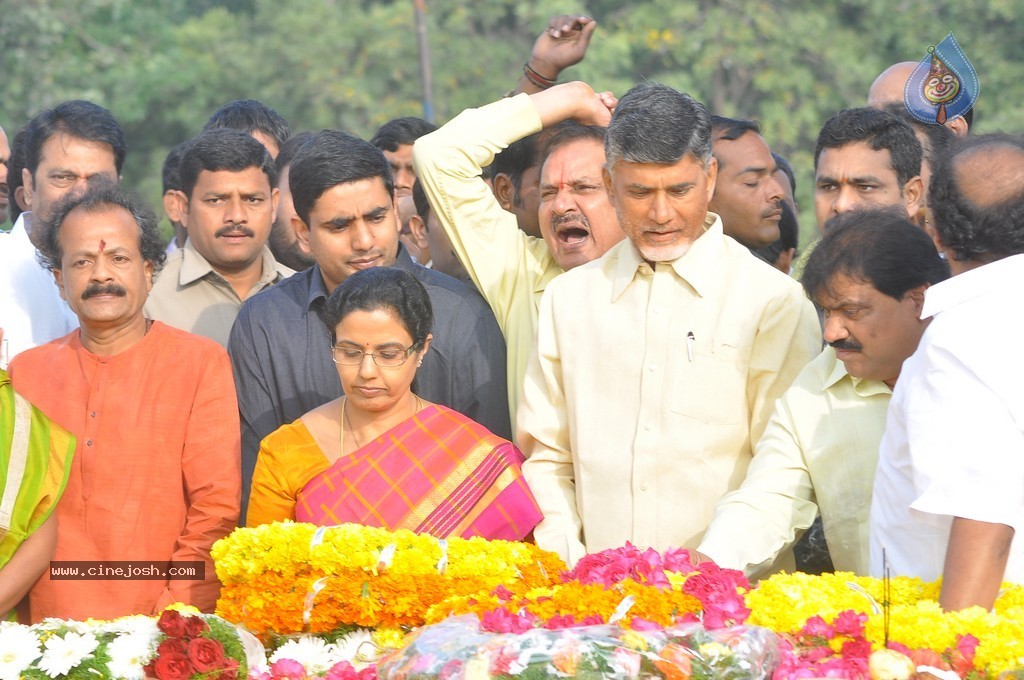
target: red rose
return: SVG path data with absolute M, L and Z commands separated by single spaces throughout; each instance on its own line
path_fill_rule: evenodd
M 188 645 L 183 640 L 172 638 L 168 638 L 161 642 L 157 649 L 158 656 L 162 656 L 166 654 L 176 654 L 187 657 L 188 653 Z
M 185 622 L 185 635 L 191 638 L 200 636 L 203 632 L 207 631 L 209 627 L 205 620 L 198 616 L 192 616 L 188 617 L 183 617 Z
M 168 653 L 157 658 L 154 667 L 155 675 L 158 680 L 187 680 L 192 674 L 194 669 L 186 656 L 174 653 Z
M 224 651 L 220 642 L 209 638 L 199 637 L 190 641 L 188 648 L 188 657 L 199 673 L 206 673 L 220 668 L 224 661 Z
M 158 628 L 166 635 L 173 638 L 180 638 L 186 633 L 186 625 L 184 617 L 178 612 L 174 610 L 164 610 L 161 614 L 158 623 Z
M 217 677 L 221 680 L 237 680 L 239 667 L 239 662 L 231 657 L 225 660 L 224 665 Z

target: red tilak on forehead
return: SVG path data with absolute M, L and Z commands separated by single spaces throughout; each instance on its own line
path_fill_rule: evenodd
M 100 253 L 104 252 L 106 244 L 105 245 L 105 240 L 101 240 L 99 244 L 99 251 Z

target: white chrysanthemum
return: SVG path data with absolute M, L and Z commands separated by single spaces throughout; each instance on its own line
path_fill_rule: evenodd
M 39 667 L 52 678 L 67 675 L 70 670 L 92 656 L 92 652 L 96 649 L 99 643 L 96 637 L 91 633 L 80 634 L 73 632 L 67 632 L 63 637 L 53 636 L 46 641 Z
M 145 676 L 144 667 L 156 653 L 155 636 L 150 636 L 144 632 L 119 635 L 108 645 L 107 650 L 110 657 L 108 668 L 112 677 L 133 680 L 142 680 Z
M 316 637 L 305 636 L 298 639 L 289 641 L 276 650 L 270 658 L 271 663 L 284 659 L 289 659 L 301 663 L 309 674 L 324 674 L 333 664 L 331 649 L 324 640 Z
M 374 642 L 371 631 L 367 629 L 359 629 L 339 639 L 333 644 L 329 645 L 333 663 L 341 661 L 349 661 L 357 670 L 379 661 L 382 655 L 382 649 Z
M 103 625 L 102 631 L 121 634 L 138 635 L 146 636 L 155 640 L 160 632 L 157 623 L 157 619 L 153 617 L 142 615 L 133 615 L 120 618 L 109 622 Z
M 30 666 L 41 654 L 40 642 L 35 633 L 27 627 L 14 623 L 2 622 L 0 626 L 0 680 L 18 680 L 22 672 Z

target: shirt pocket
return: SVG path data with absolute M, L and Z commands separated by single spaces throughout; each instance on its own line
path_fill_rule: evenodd
M 702 423 L 720 425 L 741 425 L 749 421 L 746 394 L 746 378 L 750 350 L 737 344 L 711 341 L 702 342 L 694 338 L 688 341 L 675 367 L 669 402 L 671 412 Z

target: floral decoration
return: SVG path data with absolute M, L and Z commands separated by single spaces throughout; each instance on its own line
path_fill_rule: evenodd
M 359 627 L 409 628 L 422 625 L 428 608 L 448 597 L 489 591 L 501 584 L 515 582 L 526 588 L 549 587 L 566 567 L 557 556 L 529 544 L 495 540 L 450 538 L 443 540 L 406 531 L 389 532 L 383 529 L 350 524 L 327 528 L 307 524 L 286 522 L 238 530 L 215 544 L 212 552 L 222 587 L 216 613 L 265 638 L 273 634 L 344 631 Z

